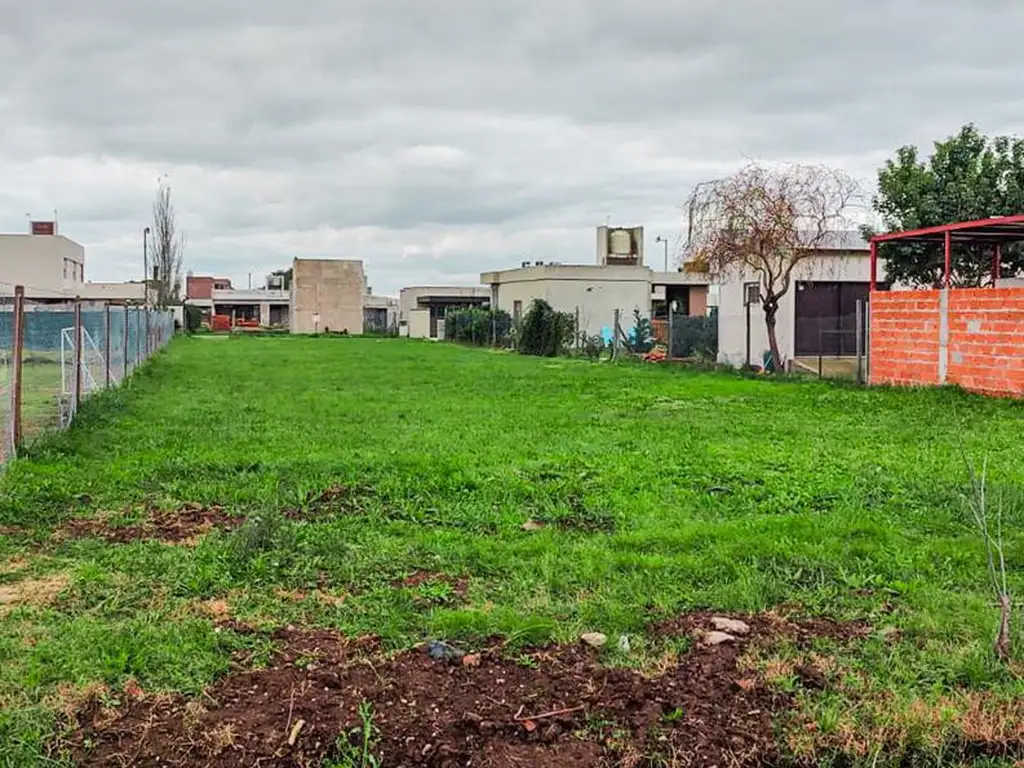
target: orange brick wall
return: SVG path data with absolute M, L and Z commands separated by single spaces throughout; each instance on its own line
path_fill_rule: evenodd
M 937 385 L 939 380 L 940 291 L 892 291 L 872 293 L 870 299 L 870 375 L 872 384 Z
M 948 381 L 985 394 L 1024 396 L 1024 288 L 1003 288 L 999 289 L 968 289 L 951 291 L 949 309 L 950 342 L 949 347 Z
M 991 395 L 1024 396 L 1024 288 L 955 289 L 950 291 L 948 303 L 948 338 L 945 382 L 941 381 L 940 365 L 941 293 L 937 291 L 898 291 L 873 293 L 871 298 L 870 359 L 871 382 L 911 385 L 958 384 L 969 390 Z

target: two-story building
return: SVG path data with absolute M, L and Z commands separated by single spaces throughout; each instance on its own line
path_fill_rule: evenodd
M 31 223 L 30 232 L 21 234 L 0 234 L 0 296 L 13 296 L 15 286 L 23 286 L 27 297 L 34 300 L 65 300 L 77 298 L 101 301 L 126 302 L 142 302 L 146 296 L 142 279 L 135 282 L 86 282 L 86 251 L 83 245 L 59 233 L 56 221 L 36 221 Z

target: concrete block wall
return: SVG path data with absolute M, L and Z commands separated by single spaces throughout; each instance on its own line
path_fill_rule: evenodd
M 983 394 L 1024 397 L 1024 288 L 974 289 L 877 292 L 871 295 L 870 352 L 871 382 L 876 384 L 931 385 L 953 383 Z

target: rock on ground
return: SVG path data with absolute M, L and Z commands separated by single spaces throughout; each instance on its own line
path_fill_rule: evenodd
M 712 617 L 711 621 L 716 630 L 734 635 L 739 635 L 744 636 L 750 633 L 750 628 L 748 624 L 742 621 L 725 617 L 717 617 Z
M 591 647 L 598 648 L 603 647 L 607 641 L 606 634 L 594 632 L 592 633 L 585 633 L 581 635 L 581 641 Z

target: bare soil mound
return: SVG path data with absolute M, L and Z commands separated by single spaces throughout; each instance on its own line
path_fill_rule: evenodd
M 237 671 L 219 680 L 200 699 L 142 694 L 112 710 L 94 698 L 80 712 L 69 744 L 79 766 L 272 766 L 319 766 L 345 751 L 338 738 L 361 747 L 365 712 L 372 706 L 372 753 L 385 766 L 652 766 L 657 758 L 675 766 L 761 766 L 777 757 L 772 717 L 789 709 L 792 701 L 738 668 L 737 661 L 750 643 L 769 644 L 782 635 L 797 639 L 823 630 L 841 639 L 856 634 L 836 624 L 799 625 L 774 617 L 739 617 L 748 629 L 723 641 L 711 615 L 695 614 L 659 626 L 660 634 L 687 633 L 696 639 L 688 652 L 659 667 L 656 677 L 600 665 L 596 651 L 582 644 L 547 648 L 510 660 L 498 644 L 478 654 L 436 659 L 422 647 L 387 657 L 372 639 L 348 640 L 330 631 L 286 629 L 272 635 L 279 647 L 266 668 Z

